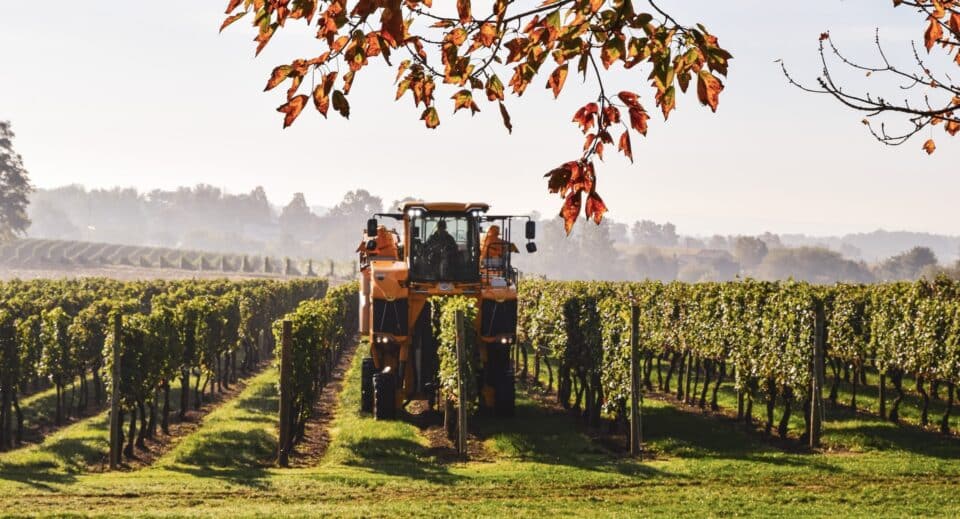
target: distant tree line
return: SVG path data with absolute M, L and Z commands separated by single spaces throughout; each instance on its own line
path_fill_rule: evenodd
M 791 278 L 817 283 L 908 280 L 936 273 L 954 274 L 958 267 L 949 265 L 960 248 L 960 238 L 913 233 L 874 233 L 822 239 L 796 235 L 721 236 L 699 237 L 681 235 L 673 223 L 642 220 L 627 224 L 608 217 L 599 225 L 578 226 L 567 236 L 561 219 L 535 216 L 539 220 L 538 253 L 515 258 L 515 264 L 526 273 L 555 279 L 725 281 L 747 276 L 767 280 Z M 226 253 L 260 254 L 352 260 L 367 219 L 374 213 L 396 209 L 401 202 L 417 198 L 408 196 L 385 205 L 383 199 L 362 189 L 350 191 L 332 208 L 312 207 L 303 193 L 296 193 L 282 208 L 271 204 L 262 186 L 247 193 L 232 194 L 206 184 L 168 191 L 158 190 L 142 193 L 132 189 L 87 189 L 77 185 L 35 191 L 31 198 L 29 235 L 34 237 L 81 240 L 195 249 Z M 862 259 L 889 250 L 897 251 L 870 263 Z M 938 252 L 947 260 L 941 266 Z

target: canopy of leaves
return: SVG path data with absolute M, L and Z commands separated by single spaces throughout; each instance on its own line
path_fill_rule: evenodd
M 229 0 L 222 29 L 246 16 L 256 28 L 257 55 L 286 23 L 298 20 L 317 27 L 318 48 L 311 55 L 275 67 L 267 81 L 265 91 L 286 85 L 286 102 L 277 109 L 284 114 L 284 128 L 293 123 L 309 103 L 326 118 L 331 108 L 347 119 L 351 113 L 349 95 L 357 75 L 376 60 L 396 70 L 396 99 L 409 98 L 422 112 L 420 118 L 431 130 L 441 123 L 438 100 L 450 99 L 453 113 L 463 110 L 473 115 L 482 110 L 480 103 L 494 104 L 508 132 L 513 126 L 506 104 L 507 95 L 521 97 L 531 84 L 540 84 L 559 97 L 571 71 L 596 84 L 597 93 L 575 112 L 573 119 L 585 136 L 585 143 L 577 158 L 547 172 L 548 190 L 564 198 L 561 213 L 568 233 L 581 213 L 599 223 L 607 209 L 597 190 L 593 156 L 603 159 L 604 147 L 616 144 L 617 150 L 633 162 L 631 135 L 646 135 L 649 115 L 637 92 L 627 90 L 616 93 L 606 85 L 617 68 L 631 71 L 650 83 L 653 101 L 666 119 L 676 105 L 677 89 L 684 93 L 695 80 L 698 101 L 716 111 L 723 85 L 718 75 L 726 76 L 730 55 L 702 25 L 684 26 L 650 0 L 548 0 L 538 5 L 516 0 L 493 0 L 480 9 L 468 0 L 433 5 L 433 0 Z

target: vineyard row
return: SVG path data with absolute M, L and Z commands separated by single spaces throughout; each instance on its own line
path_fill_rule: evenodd
M 182 418 L 192 404 L 199 409 L 206 392 L 221 391 L 237 380 L 237 370 L 251 371 L 269 351 L 271 322 L 304 300 L 322 296 L 327 287 L 326 280 L 264 281 L 158 281 L 124 282 L 102 279 L 51 281 L 13 281 L 0 284 L 0 448 L 8 448 L 23 438 L 23 415 L 18 403 L 22 396 L 51 384 L 57 391 L 56 422 L 61 423 L 68 413 L 79 413 L 88 406 L 91 391 L 97 408 L 115 391 L 120 413 L 130 413 L 126 452 L 131 457 L 135 442 L 140 444 L 155 433 L 157 424 L 166 432 L 171 409 L 170 394 L 172 384 L 181 384 L 179 413 Z M 65 392 L 67 384 L 72 386 L 69 404 Z M 113 359 L 119 359 L 119 369 L 114 370 Z
M 717 392 L 722 382 L 731 378 L 738 393 L 738 418 L 752 422 L 754 402 L 766 403 L 766 432 L 773 429 L 775 405 L 784 408 L 778 430 L 785 437 L 791 412 L 802 411 L 810 433 L 810 410 L 815 349 L 820 343 L 826 360 L 824 370 L 833 374 L 829 397 L 835 401 L 842 372 L 853 373 L 854 392 L 869 368 L 880 373 L 880 414 L 896 422 L 904 393 L 903 378 L 912 377 L 923 403 L 922 422 L 926 425 L 930 394 L 946 388 L 946 410 L 940 424 L 942 432 L 948 432 L 955 391 L 960 378 L 960 284 L 944 279 L 906 283 L 818 286 L 803 283 L 746 281 L 696 284 L 648 282 L 626 283 L 526 281 L 521 284 L 518 336 L 526 372 L 528 352 L 534 352 L 534 375 L 539 378 L 542 365 L 563 406 L 579 409 L 591 424 L 599 425 L 602 415 L 624 422 L 631 391 L 630 367 L 631 311 L 636 306 L 639 315 L 638 340 L 641 357 L 642 383 L 647 390 L 660 389 L 692 404 L 717 406 Z M 818 322 L 825 326 L 821 341 L 817 340 Z M 887 394 L 895 395 L 888 408 Z

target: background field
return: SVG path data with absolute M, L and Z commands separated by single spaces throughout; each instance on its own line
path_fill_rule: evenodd
M 101 426 L 102 416 L 67 427 L 38 446 L 0 455 L 0 515 L 53 514 L 159 516 L 335 515 L 340 516 L 439 516 L 450 515 L 515 516 L 734 515 L 955 516 L 960 513 L 956 491 L 960 482 L 960 447 L 957 440 L 881 421 L 868 415 L 832 414 L 827 426 L 824 451 L 813 455 L 767 439 L 724 418 L 649 398 L 644 406 L 645 440 L 653 460 L 633 461 L 582 434 L 570 416 L 546 404 L 538 389 L 521 388 L 515 419 L 478 419 L 474 432 L 484 454 L 479 461 L 452 461 L 413 421 L 380 422 L 358 415 L 360 349 L 354 357 L 339 399 L 340 408 L 330 429 L 331 443 L 320 463 L 298 469 L 274 469 L 269 459 L 276 441 L 277 369 L 269 369 L 251 380 L 242 393 L 207 416 L 198 432 L 184 438 L 150 468 L 113 473 L 94 473 L 97 469 L 76 460 L 84 438 Z M 50 451 L 45 447 L 67 441 L 77 449 Z

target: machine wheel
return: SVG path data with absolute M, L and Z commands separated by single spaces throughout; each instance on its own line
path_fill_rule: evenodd
M 373 377 L 376 369 L 372 358 L 367 357 L 362 360 L 361 375 L 361 412 L 372 412 L 374 403 L 374 394 Z
M 498 377 L 495 384 L 494 407 L 495 416 L 506 417 L 514 416 L 515 406 L 515 381 L 513 369 L 508 369 Z
M 393 373 L 377 373 L 372 376 L 373 388 L 373 411 L 375 419 L 380 420 L 393 419 L 396 415 L 396 382 Z

